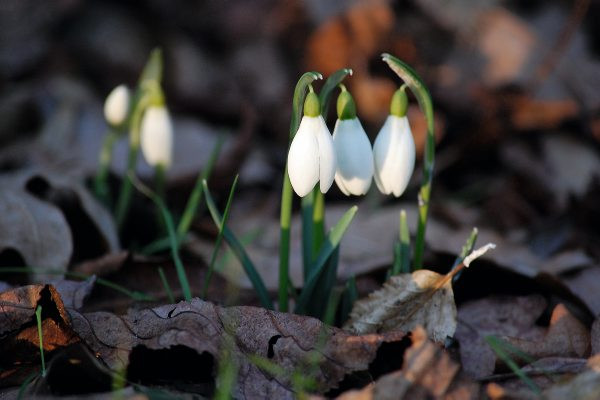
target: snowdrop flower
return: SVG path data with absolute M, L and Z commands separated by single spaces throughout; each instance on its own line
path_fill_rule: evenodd
M 392 99 L 390 112 L 374 143 L 373 150 L 375 165 L 374 179 L 379 189 L 385 195 L 392 194 L 398 198 L 407 187 L 414 168 L 415 160 L 415 146 L 411 131 L 406 114 L 408 102 L 404 89 L 400 88 L 395 93 Z
M 320 114 L 320 107 L 318 98 L 311 88 L 304 105 L 304 113 L 298 130 L 290 146 L 288 157 L 288 173 L 292 187 L 298 196 L 303 197 L 310 193 L 315 185 L 319 181 L 321 193 L 326 193 L 333 183 L 336 169 L 336 158 L 331 135 L 323 118 Z
M 150 106 L 145 110 L 141 123 L 141 146 L 144 157 L 150 166 L 158 166 L 169 167 L 171 163 L 172 155 L 173 127 L 169 113 L 165 106 Z
M 337 162 L 337 167 L 335 177 L 336 184 L 345 195 L 365 195 L 370 187 L 374 170 L 374 161 L 370 142 L 360 122 L 356 116 L 356 108 L 353 98 L 343 85 L 340 85 L 342 89 L 337 101 L 337 112 L 338 116 L 333 133 L 333 139 Z
M 104 104 L 104 115 L 107 122 L 113 126 L 119 126 L 126 120 L 129 111 L 130 95 L 130 91 L 126 85 L 122 84 L 114 88 L 107 97 Z

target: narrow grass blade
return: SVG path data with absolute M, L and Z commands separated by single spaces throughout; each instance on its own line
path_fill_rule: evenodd
M 355 302 L 358 298 L 358 293 L 355 276 L 351 276 L 346 283 L 343 294 L 341 302 L 340 311 L 340 324 L 345 323 L 349 316 L 352 310 L 353 306 Z
M 233 344 L 233 340 L 226 336 L 224 336 L 221 353 L 219 358 L 217 378 L 216 381 L 216 390 L 213 399 L 216 400 L 228 400 L 234 398 L 234 390 L 239 367 L 235 359 L 232 355 Z
M 179 255 L 177 240 L 173 221 L 169 211 L 159 197 L 134 176 L 130 174 L 130 178 L 134 186 L 142 193 L 151 199 L 159 209 L 164 219 L 170 241 L 170 244 L 172 256 L 185 300 L 188 301 L 192 299 L 192 295 L 188 279 L 182 262 Z
M 328 258 L 329 258 L 339 244 L 346 230 L 350 224 L 358 208 L 357 206 L 353 206 L 346 212 L 334 227 L 330 230 L 316 259 L 313 267 L 311 267 L 311 273 L 304 285 L 296 305 L 296 313 L 304 313 L 316 286 L 319 276 L 323 270 Z
M 207 293 L 211 278 L 214 270 L 215 264 L 220 246 L 223 238 L 224 233 L 224 229 L 226 225 L 229 215 L 229 213 L 233 198 L 238 181 L 239 175 L 236 175 L 232 184 L 226 205 L 221 222 L 219 226 L 219 231 L 216 239 L 208 269 L 203 288 L 202 294 L 202 298 L 206 298 Z
M 167 295 L 168 300 L 171 304 L 175 303 L 175 299 L 171 288 L 166 278 L 164 271 L 162 267 L 158 267 L 158 272 L 163 286 Z
M 38 305 L 35 312 L 37 325 L 39 344 L 41 361 L 42 371 L 42 377 L 46 377 L 46 369 L 43 342 L 42 321 L 41 316 L 42 310 L 42 306 Z
M 423 175 L 421 187 L 419 193 L 419 215 L 414 255 L 414 269 L 422 269 L 425 240 L 425 233 L 427 222 L 433 175 L 435 152 L 434 119 L 433 106 L 432 100 L 428 90 L 420 77 L 412 68 L 402 61 L 390 54 L 384 53 L 382 58 L 389 66 L 404 82 L 414 94 L 425 117 L 427 122 L 427 135 L 425 149 Z
M 529 378 L 526 374 L 511 357 L 504 347 L 503 342 L 496 336 L 491 335 L 484 338 L 484 339 L 500 359 L 528 386 L 529 386 L 532 391 L 541 396 L 541 391 L 540 389 L 531 378 Z
M 464 259 L 466 257 L 472 252 L 476 242 L 478 234 L 478 229 L 474 227 L 472 231 L 467 239 L 465 244 L 462 248 L 460 254 L 456 258 L 453 264 L 452 268 L 456 268 Z
M 21 400 L 26 398 L 25 397 L 26 393 L 25 392 L 30 383 L 37 377 L 37 372 L 33 372 L 35 373 L 32 373 L 28 376 L 26 378 L 20 386 L 19 389 L 17 396 L 17 400 Z
M 335 319 L 338 307 L 343 292 L 340 288 L 329 291 L 329 296 L 325 310 L 323 314 L 323 322 L 328 325 L 332 325 L 335 323 Z
M 334 250 L 327 260 L 325 267 L 321 274 L 318 276 L 314 291 L 306 307 L 305 314 L 311 316 L 324 320 L 325 314 L 327 310 L 323 308 L 323 304 L 327 304 L 330 299 L 332 291 L 336 283 L 340 250 L 340 245 L 337 245 Z
M 405 210 L 401 210 L 400 214 L 399 231 L 399 240 L 394 247 L 394 262 L 392 268 L 391 275 L 396 275 L 400 273 L 408 273 L 411 271 L 410 264 L 410 236 L 407 222 L 407 218 Z
M 37 274 L 46 274 L 70 277 L 81 279 L 88 279 L 93 276 L 82 273 L 70 271 L 66 271 L 59 269 L 53 269 L 30 267 L 13 267 L 9 266 L 0 268 L 0 274 L 5 273 L 14 273 Z M 101 278 L 96 278 L 96 283 L 103 286 L 110 288 L 123 294 L 137 301 L 155 301 L 154 297 L 145 293 L 136 291 L 132 291 L 122 286 L 108 280 Z
M 292 208 L 293 193 L 291 184 L 288 173 L 287 163 L 284 173 L 281 199 L 280 222 L 279 272 L 279 283 L 278 300 L 279 310 L 283 312 L 287 312 L 289 299 L 288 296 L 290 237 L 290 231 Z M 322 79 L 322 75 L 317 72 L 305 72 L 298 81 L 295 88 L 292 106 L 292 112 L 289 135 L 289 146 L 298 129 L 302 115 L 303 104 L 306 96 L 308 85 L 317 79 Z
M 329 106 L 329 101 L 331 96 L 333 92 L 340 83 L 349 75 L 351 76 L 353 72 L 352 69 L 347 68 L 343 68 L 331 74 L 325 82 L 319 94 L 319 98 L 321 109 L 321 115 L 325 118 L 327 118 Z
M 270 309 L 273 308 L 268 292 L 261 277 L 260 277 L 243 246 L 227 226 L 223 224 L 223 236 L 235 254 L 242 265 L 256 292 L 263 307 Z M 215 224 L 220 227 L 222 223 L 222 218 L 210 193 L 206 181 L 203 181 L 203 185 L 207 206 Z
M 202 182 L 208 179 L 212 172 L 220 154 L 224 141 L 224 136 L 220 135 L 210 155 L 210 157 L 206 165 L 198 176 L 193 190 L 188 200 L 183 214 L 177 228 L 177 233 L 179 238 L 184 237 L 187 233 L 196 214 L 198 209 L 203 203 L 203 198 L 204 192 L 202 189 Z

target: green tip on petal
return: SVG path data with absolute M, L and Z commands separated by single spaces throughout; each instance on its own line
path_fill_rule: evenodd
M 304 104 L 304 115 L 311 117 L 318 117 L 320 114 L 320 107 L 319 98 L 313 90 L 310 90 L 306 97 Z
M 407 96 L 405 92 L 405 87 L 404 85 L 396 91 L 393 96 L 391 101 L 390 108 L 390 114 L 398 117 L 402 117 L 406 116 L 408 105 L 408 100 Z
M 340 84 L 342 90 L 337 100 L 337 115 L 340 120 L 345 120 L 352 119 L 356 118 L 356 106 L 352 96 L 346 89 L 344 85 Z

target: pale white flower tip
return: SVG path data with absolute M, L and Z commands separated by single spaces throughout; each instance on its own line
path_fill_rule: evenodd
M 335 179 L 336 183 L 342 192 L 346 195 L 363 195 L 367 193 L 370 188 L 374 171 L 374 164 L 373 155 L 370 142 L 360 122 L 357 118 L 345 120 L 337 120 L 334 130 L 333 139 L 337 160 L 337 166 Z
M 127 117 L 129 111 L 130 95 L 130 91 L 126 85 L 122 84 L 114 88 L 107 97 L 104 104 L 104 115 L 107 122 L 112 125 L 115 126 L 121 125 Z
M 303 197 L 310 193 L 319 179 L 319 144 L 315 132 L 319 129 L 320 124 L 317 117 L 310 117 L 304 116 L 301 121 L 299 128 L 290 146 L 288 157 L 288 174 L 293 189 L 298 196 Z
M 170 115 L 166 107 L 162 106 L 150 106 L 144 113 L 141 123 L 141 146 L 143 155 L 149 165 L 154 166 L 162 165 L 165 167 L 170 167 L 172 160 L 173 134 L 173 127 Z
M 398 197 L 404 192 L 409 182 L 414 169 L 415 159 L 415 145 L 407 118 L 389 115 L 379 133 L 374 143 L 373 150 L 376 183 L 381 192 L 387 195 L 391 193 Z

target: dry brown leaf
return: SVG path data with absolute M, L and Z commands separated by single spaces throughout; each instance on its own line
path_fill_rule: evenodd
M 0 177 L 0 184 L 4 190 L 0 194 L 0 251 L 10 249 L 17 251 L 26 264 L 38 268 L 59 269 L 66 268 L 71 261 L 115 251 L 119 248 L 118 235 L 112 218 L 106 209 L 100 205 L 86 189 L 75 180 L 63 175 L 35 170 L 24 170 Z M 84 246 L 74 246 L 84 239 L 92 243 Z M 46 279 L 45 274 L 34 274 L 36 279 Z
M 103 276 L 118 271 L 129 258 L 131 255 L 130 251 L 125 250 L 107 254 L 95 259 L 85 261 L 72 267 L 72 271 L 82 273 L 88 275 L 96 275 Z
M 413 345 L 405 351 L 403 366 L 401 370 L 382 376 L 374 383 L 361 390 L 349 391 L 338 397 L 339 400 L 369 400 L 376 399 L 380 400 L 389 399 L 399 400 L 404 399 L 460 399 L 465 400 L 478 398 L 479 385 L 459 375 L 460 366 L 454 362 L 442 348 L 428 340 L 426 331 L 421 327 L 417 327 L 411 334 Z
M 594 315 L 595 316 L 600 316 L 600 296 L 598 295 L 600 292 L 600 267 L 595 266 L 581 270 L 576 273 L 561 279 L 570 290 L 586 304 Z
M 563 304 L 558 304 L 553 310 L 548 330 L 541 340 L 531 340 L 509 337 L 505 337 L 502 339 L 511 344 L 535 359 L 557 356 L 558 357 L 584 357 L 590 354 L 590 334 L 588 330 L 578 319 L 573 316 Z
M 85 300 L 90 294 L 94 287 L 97 278 L 93 275 L 87 279 L 82 281 L 62 280 L 54 280 L 48 283 L 53 286 L 60 296 L 61 300 L 63 301 L 64 307 L 78 309 L 82 308 Z
M 14 289 L 0 294 L 0 355 L 0 386 L 9 386 L 18 384 L 34 370 L 39 367 L 39 346 L 37 325 L 35 321 L 35 310 L 38 305 L 42 305 L 42 325 L 44 350 L 50 352 L 78 341 L 77 337 L 70 328 L 69 318 L 59 294 L 52 285 L 31 285 Z
M 269 398 L 285 399 L 294 397 L 291 374 L 295 372 L 314 373 L 317 392 L 324 392 L 333 387 L 349 372 L 367 370 L 381 342 L 400 340 L 404 336 L 401 332 L 379 335 L 352 336 L 338 329 L 325 326 L 318 319 L 275 312 L 253 307 L 240 307 L 222 308 L 194 298 L 191 302 L 182 302 L 176 305 L 167 305 L 151 309 L 131 311 L 124 317 L 105 312 L 83 314 L 71 310 L 73 328 L 95 353 L 111 368 L 116 369 L 126 366 L 132 351 L 146 350 L 150 352 L 184 347 L 197 354 L 217 358 L 225 335 L 234 346 L 232 350 L 233 358 L 239 366 L 238 385 L 233 396 L 240 399 Z M 289 375 L 274 376 L 258 367 L 249 359 L 250 355 L 265 358 L 283 368 Z M 305 370 L 309 358 L 318 364 L 318 368 Z M 145 368 L 153 368 L 150 362 L 146 362 Z
M 549 400 L 591 400 L 600 398 L 600 354 L 590 358 L 586 365 L 587 369 L 583 372 L 571 380 L 565 383 L 560 383 L 548 389 L 543 392 L 543 398 Z
M 9 250 L 17 251 L 26 264 L 40 268 L 66 268 L 73 252 L 71 232 L 64 216 L 60 210 L 51 204 L 40 200 L 25 190 L 23 186 L 7 182 L 3 179 L 0 183 L 1 188 L 0 195 L 0 253 Z
M 371 294 L 366 298 L 355 302 L 349 321 L 345 325 L 345 329 L 358 333 L 386 332 L 395 330 L 410 331 L 419 325 L 423 326 L 433 340 L 437 342 L 442 342 L 448 337 L 452 337 L 456 329 L 456 307 L 450 279 L 441 288 L 439 284 L 445 276 L 429 270 L 419 270 L 409 274 L 404 274 L 393 276 L 384 284 L 383 288 Z
M 600 319 L 596 319 L 593 324 L 592 326 L 591 333 L 591 354 L 594 355 L 600 353 Z
M 469 302 L 461 305 L 458 310 L 458 323 L 455 338 L 460 342 L 460 354 L 463 367 L 468 374 L 474 378 L 480 378 L 492 374 L 494 370 L 496 357 L 492 350 L 483 339 L 486 335 L 502 335 L 537 340 L 543 338 L 543 329 L 535 326 L 535 322 L 546 308 L 546 301 L 539 294 L 525 297 L 505 297 L 495 296 Z

